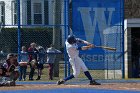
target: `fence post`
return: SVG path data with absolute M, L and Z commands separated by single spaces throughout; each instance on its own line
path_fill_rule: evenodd
M 65 11 L 69 13 L 67 13 L 67 17 L 68 21 L 67 19 L 68 23 L 67 21 L 68 27 L 67 25 L 68 32 L 70 32 L 70 28 L 71 29 L 69 24 L 71 23 L 69 22 L 70 18 L 69 15 L 70 17 L 70 9 L 69 8 L 70 0 L 67 0 L 66 5 L 67 5 L 66 9 L 68 9 Z M 70 69 L 71 71 L 71 66 L 69 61 L 68 63 L 68 75 L 69 77 L 71 73 Z M 71 0 L 71 2 L 72 2 L 72 1 Z
M 20 30 L 20 0 L 17 0 L 17 5 L 18 13 L 17 11 L 18 21 L 18 32 L 17 30 L 18 34 L 18 55 L 20 55 L 20 46 L 21 48 L 20 43 L 21 45 L 20 40 L 21 36 L 19 35 L 21 35 Z M 18 56 L 18 61 L 20 61 L 20 56 Z
M 66 6 L 67 8 L 66 3 L 67 5 L 66 0 L 64 0 L 64 29 L 65 33 L 64 31 L 65 35 L 65 40 L 67 37 L 67 21 L 66 18 L 67 20 L 67 16 L 66 13 L 67 11 Z M 65 45 L 64 52 L 64 57 L 65 59 L 64 70 L 65 71 L 64 74 L 65 72 L 64 77 L 67 77 L 67 58 L 66 51 L 66 47 Z
M 59 0 L 54 0 L 54 14 L 53 19 L 54 21 L 53 22 L 55 26 L 53 28 L 53 46 L 54 44 L 55 48 L 60 49 L 61 43 L 60 45 L 61 39 L 61 27 L 59 26 L 61 23 L 61 2 L 63 1 Z M 54 77 L 59 77 L 59 57 L 57 57 L 55 61 L 54 70 Z
M 122 77 L 124 80 L 125 76 L 125 60 L 124 53 L 125 55 L 124 50 L 124 0 L 122 0 L 122 5 L 121 3 L 122 7 L 122 14 L 123 12 L 122 17 L 122 53 L 123 51 L 122 55 L 123 53 L 123 57 L 122 60 L 123 58 L 122 67 Z

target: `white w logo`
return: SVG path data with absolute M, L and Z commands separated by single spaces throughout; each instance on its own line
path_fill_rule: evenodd
M 92 44 L 93 42 L 94 37 L 96 26 L 98 25 L 99 32 L 101 39 L 101 44 L 103 44 L 104 40 L 103 41 L 104 37 L 103 34 L 103 30 L 107 28 L 107 27 L 111 25 L 110 24 L 112 17 L 113 11 L 115 11 L 115 8 L 94 8 L 84 7 L 80 7 L 79 6 L 78 11 L 80 11 L 81 16 L 84 28 L 87 41 L 91 42 Z M 105 12 L 108 12 L 109 14 L 108 16 L 110 17 L 106 18 L 105 16 Z M 94 15 L 94 16 L 92 19 L 91 13 L 95 14 Z

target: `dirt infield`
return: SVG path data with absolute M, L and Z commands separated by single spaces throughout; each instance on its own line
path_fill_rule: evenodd
M 62 85 L 48 84 L 22 84 L 24 85 L 20 84 L 15 85 L 17 86 L 3 87 L 5 86 L 1 87 L 0 86 L 0 90 L 32 90 L 39 89 L 37 90 L 42 89 L 56 89 L 60 88 L 58 89 L 71 88 L 90 88 L 99 89 L 103 89 L 118 90 L 131 90 L 140 91 L 140 83 L 104 83 L 101 85 Z

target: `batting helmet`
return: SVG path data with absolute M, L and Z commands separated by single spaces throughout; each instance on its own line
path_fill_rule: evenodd
M 68 43 L 71 44 L 76 43 L 76 39 L 74 35 L 69 35 L 67 39 Z

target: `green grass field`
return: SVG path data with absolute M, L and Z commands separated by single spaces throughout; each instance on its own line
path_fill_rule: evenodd
M 37 80 L 40 81 L 55 82 L 60 79 L 64 78 L 64 73 L 65 75 L 64 70 L 64 64 L 60 64 L 59 67 L 59 77 L 54 77 L 53 80 L 49 80 L 48 71 L 48 67 L 46 63 L 44 66 L 43 72 L 42 70 L 43 73 L 42 74 L 41 80 Z M 104 70 L 89 70 L 89 71 L 94 78 L 95 79 L 104 79 L 105 78 L 105 74 L 104 76 L 105 73 Z M 76 80 L 87 80 L 87 79 L 84 74 L 83 72 L 82 74 L 82 70 L 79 76 Z M 29 70 L 30 70 L 29 66 L 28 66 L 26 78 L 26 81 L 30 81 L 28 79 L 29 75 L 27 74 L 29 74 Z M 37 81 L 35 80 L 37 77 L 37 68 L 35 71 L 34 77 L 34 81 Z M 71 72 L 72 74 L 72 69 Z

